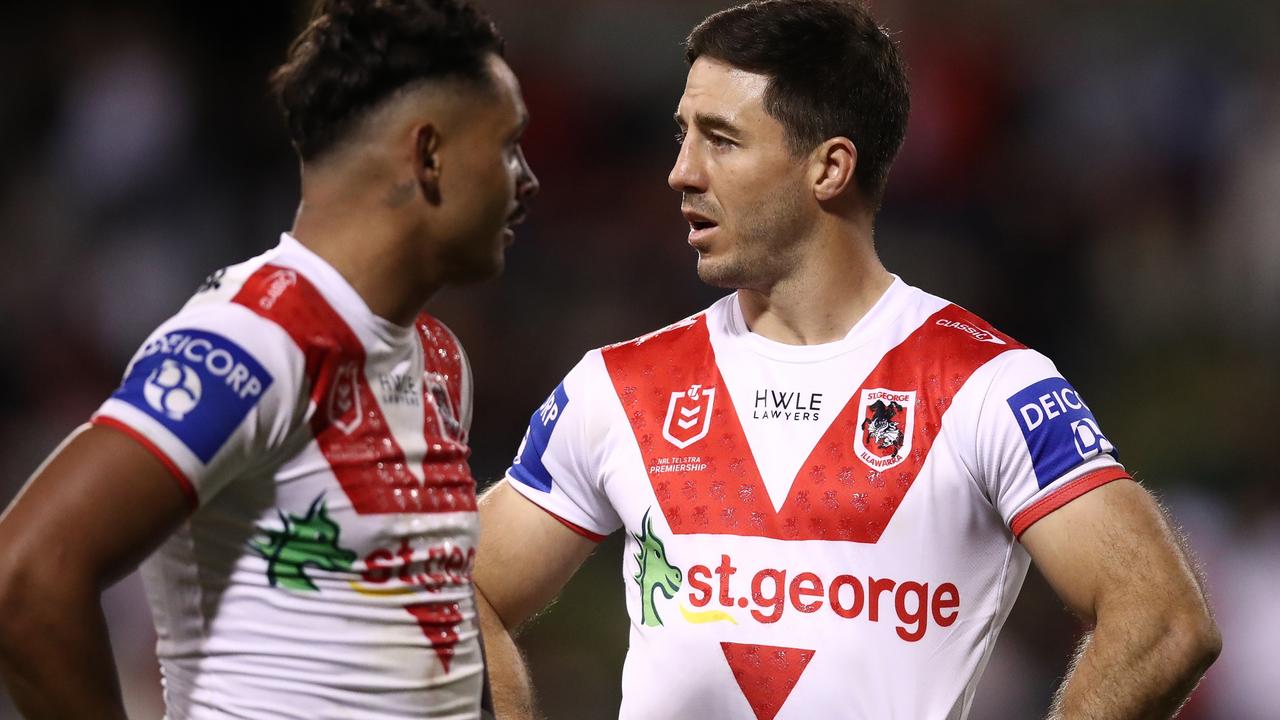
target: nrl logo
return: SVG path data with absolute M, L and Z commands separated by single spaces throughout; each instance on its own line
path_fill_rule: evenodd
M 915 391 L 899 391 L 876 388 L 861 390 L 859 415 L 862 419 L 855 443 L 855 451 L 860 460 L 876 471 L 883 471 L 902 463 L 910 454 L 914 427 Z
M 664 438 L 679 449 L 684 449 L 705 437 L 709 431 L 715 396 L 715 388 L 705 388 L 695 383 L 685 391 L 671 393 L 668 410 L 663 427 Z
M 362 422 L 362 413 L 359 386 L 360 367 L 355 363 L 348 363 L 339 367 L 332 382 L 327 405 L 328 418 L 331 425 L 337 428 L 345 434 L 350 435 Z

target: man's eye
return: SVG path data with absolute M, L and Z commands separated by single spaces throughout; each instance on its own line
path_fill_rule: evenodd
M 713 134 L 709 136 L 709 141 L 714 147 L 721 148 L 729 147 L 735 145 L 732 141 L 725 137 L 720 135 Z
M 683 145 L 688 134 L 682 130 L 675 133 L 675 141 L 677 145 Z

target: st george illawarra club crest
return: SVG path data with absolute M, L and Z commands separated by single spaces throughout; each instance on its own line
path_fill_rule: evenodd
M 859 459 L 876 471 L 884 471 L 901 463 L 908 457 L 911 450 L 914 427 L 915 391 L 898 391 L 881 388 L 861 390 L 859 413 L 860 420 L 853 446 Z
M 446 376 L 439 372 L 424 372 L 424 386 L 427 391 L 426 395 L 430 404 L 436 415 L 438 429 L 441 437 L 466 442 L 466 434 L 461 422 L 456 413 L 453 402 L 449 394 Z
M 663 437 L 677 448 L 684 449 L 708 435 L 714 404 L 715 388 L 705 388 L 695 383 L 686 390 L 671 393 L 668 410 L 663 427 Z

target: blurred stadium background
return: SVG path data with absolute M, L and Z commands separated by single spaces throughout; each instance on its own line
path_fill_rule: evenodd
M 1128 465 L 1171 509 L 1203 561 L 1226 642 L 1224 653 L 1182 717 L 1200 720 L 1265 720 L 1280 717 L 1275 649 L 1280 643 L 1280 507 L 1273 414 L 1280 397 L 1280 95 L 1280 4 L 1255 0 L 1121 0 L 1039 3 L 1010 0 L 876 0 L 876 12 L 897 32 L 911 67 L 913 110 L 906 145 L 893 173 L 877 239 L 887 265 L 906 280 L 965 305 L 1054 359 L 1091 404 Z M 263 81 L 309 13 L 309 2 L 85 2 L 12 5 L 0 27 L 0 316 L 0 501 L 5 505 L 39 461 L 113 389 L 130 355 L 148 332 L 182 303 L 208 271 L 267 249 L 291 222 L 297 191 L 295 164 Z M 670 117 L 684 84 L 681 38 L 704 15 L 730 3 L 701 0 L 481 0 L 505 32 L 534 120 L 524 146 L 544 188 L 498 282 L 443 292 L 430 308 L 452 326 L 470 351 L 477 378 L 473 470 L 485 485 L 502 474 L 532 412 L 585 350 L 651 330 L 701 309 L 720 294 L 697 283 L 675 196 L 664 182 L 675 153 Z M 626 639 L 619 537 L 604 543 L 556 605 L 523 635 L 550 718 L 613 718 Z M 1041 716 L 1080 628 L 1033 572 L 987 670 L 972 718 L 1014 720 Z M 105 596 L 116 652 L 133 718 L 162 715 L 149 612 L 133 576 Z M 0 719 L 17 717 L 0 690 Z

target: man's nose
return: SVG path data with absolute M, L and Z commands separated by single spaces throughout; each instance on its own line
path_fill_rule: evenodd
M 682 193 L 699 194 L 707 191 L 706 175 L 699 158 L 690 139 L 686 138 L 680 146 L 680 150 L 668 178 L 668 184 L 672 189 Z
M 526 158 L 522 148 L 518 149 L 518 157 L 521 171 L 517 186 L 517 194 L 523 201 L 536 196 L 540 189 L 540 184 Z

